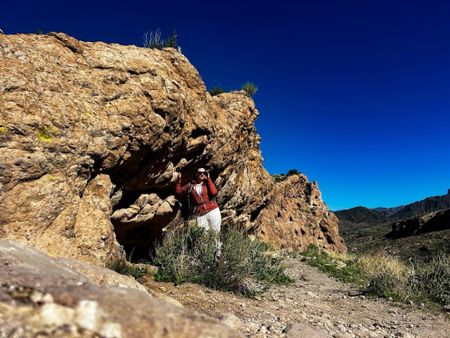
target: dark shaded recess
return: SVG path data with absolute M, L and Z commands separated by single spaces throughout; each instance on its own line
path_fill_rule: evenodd
M 250 217 L 250 222 L 254 222 L 261 212 L 266 206 L 267 201 L 264 201 L 261 205 L 251 212 Z M 281 216 L 280 214 L 279 218 Z
M 182 184 L 186 184 L 192 180 L 198 167 L 205 167 L 210 171 L 210 175 L 214 179 L 220 174 L 221 170 L 207 165 L 213 154 L 202 154 L 206 145 L 202 145 L 187 152 L 187 144 L 182 144 L 176 148 L 169 142 L 160 150 L 156 152 L 152 151 L 149 146 L 141 148 L 131 154 L 130 158 L 109 172 L 112 182 L 116 186 L 116 190 L 122 190 L 122 198 L 114 208 L 113 212 L 118 209 L 126 208 L 133 204 L 141 194 L 155 193 L 162 199 L 175 194 L 175 183 L 157 183 L 157 173 L 163 174 L 169 162 L 176 164 L 183 158 L 195 159 L 182 169 L 183 179 Z M 118 242 L 124 247 L 128 259 L 136 261 L 149 259 L 154 250 L 155 243 L 161 241 L 163 234 L 162 229 L 167 226 L 186 221 L 190 215 L 186 196 L 177 196 L 180 203 L 175 206 L 173 214 L 162 216 L 156 216 L 149 221 L 133 224 L 129 223 L 113 222 Z M 197 137 L 210 132 L 198 127 L 193 134 Z M 151 180 L 147 178 L 148 173 L 152 173 L 156 176 Z
M 169 215 L 156 216 L 149 221 L 137 223 L 116 223 L 113 221 L 117 240 L 124 248 L 127 255 L 127 259 L 133 261 L 148 260 L 154 252 L 154 247 L 156 242 L 160 241 L 163 235 L 163 227 L 173 221 L 176 217 L 180 209 L 175 208 L 173 213 Z
M 211 131 L 207 129 L 199 127 L 198 127 L 193 130 L 192 131 L 190 136 L 193 140 L 194 139 L 201 136 L 205 135 L 207 136 L 211 135 Z

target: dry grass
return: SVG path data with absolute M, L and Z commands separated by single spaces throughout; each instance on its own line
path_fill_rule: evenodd
M 365 293 L 402 302 L 410 301 L 428 304 L 432 306 L 438 304 L 443 305 L 450 304 L 450 257 L 444 253 L 437 254 L 427 261 L 405 261 L 384 251 L 362 256 L 328 252 L 314 248 L 309 248 L 303 255 L 309 258 L 309 264 L 317 267 L 322 271 L 342 281 L 352 283 L 360 287 Z

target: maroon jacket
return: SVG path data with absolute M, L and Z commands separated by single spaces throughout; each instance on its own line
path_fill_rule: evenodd
M 213 201 L 209 199 L 217 195 L 217 190 L 209 176 L 208 175 L 206 184 L 202 182 L 202 192 L 199 196 L 194 187 L 196 183 L 195 180 L 182 186 L 180 181 L 178 180 L 176 184 L 176 191 L 177 195 L 181 195 L 187 192 L 189 193 L 189 197 L 195 207 L 194 212 L 197 216 L 201 216 L 218 207 L 217 202 Z

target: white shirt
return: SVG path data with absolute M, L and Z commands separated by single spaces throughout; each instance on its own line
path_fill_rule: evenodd
M 194 188 L 197 193 L 197 194 L 201 196 L 202 193 L 202 189 L 203 185 L 201 182 L 200 184 L 196 184 L 195 183 Z

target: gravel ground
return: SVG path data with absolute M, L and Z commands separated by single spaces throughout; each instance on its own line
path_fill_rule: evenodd
M 358 337 L 446 337 L 450 337 L 450 314 L 433 312 L 415 304 L 401 305 L 381 299 L 369 299 L 361 295 L 348 284 L 341 283 L 309 266 L 298 259 L 287 259 L 287 273 L 296 281 L 288 286 L 273 286 L 264 294 L 253 299 L 225 292 L 216 291 L 201 286 L 188 283 L 177 286 L 167 283 L 160 283 L 149 280 L 144 284 L 148 289 L 160 292 L 175 299 L 185 307 L 218 319 L 233 327 L 248 337 L 333 337 L 337 338 Z

